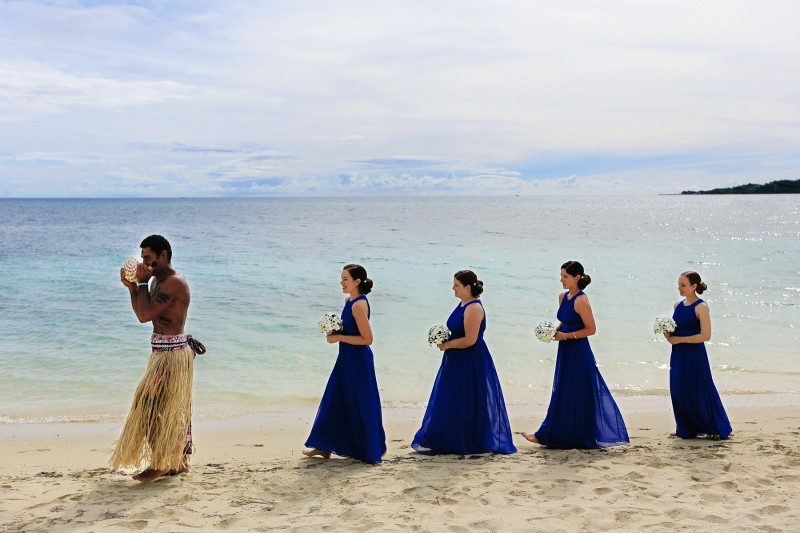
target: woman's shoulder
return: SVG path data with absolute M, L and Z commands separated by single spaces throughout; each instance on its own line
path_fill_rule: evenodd
M 465 304 L 463 307 L 465 314 L 469 313 L 470 314 L 480 313 L 484 313 L 483 305 L 480 299 L 476 299 L 478 300 L 473 300 Z M 478 305 L 472 305 L 476 303 Z
M 581 290 L 573 299 L 574 305 L 577 307 L 583 307 L 589 304 L 589 300 L 588 296 Z

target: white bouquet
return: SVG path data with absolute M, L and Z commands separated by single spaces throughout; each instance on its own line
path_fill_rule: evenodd
M 544 321 L 535 326 L 534 331 L 535 336 L 539 341 L 547 343 L 551 342 L 554 338 L 556 334 L 556 327 L 554 323 L 550 321 Z
M 666 332 L 670 333 L 674 332 L 676 328 L 676 324 L 674 320 L 671 316 L 667 315 L 663 315 L 655 318 L 653 330 L 655 334 L 662 334 Z
M 428 336 L 428 341 L 430 345 L 436 345 L 446 342 L 450 337 L 450 333 L 446 326 L 442 325 L 435 325 L 429 329 Z
M 123 267 L 124 271 L 124 276 L 127 281 L 132 282 L 136 282 L 137 280 L 136 273 L 139 263 L 137 259 L 132 257 L 126 260 Z
M 343 326 L 341 318 L 337 314 L 332 312 L 328 312 L 321 318 L 318 324 L 319 331 L 327 334 L 330 333 L 336 332 L 341 330 Z

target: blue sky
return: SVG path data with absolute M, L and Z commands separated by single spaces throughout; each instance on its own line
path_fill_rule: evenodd
M 79 196 L 160 196 L 484 194 L 652 194 L 800 177 L 800 3 L 789 1 L 546 2 L 542 1 L 253 1 L 85 2 L 0 2 L 0 197 Z

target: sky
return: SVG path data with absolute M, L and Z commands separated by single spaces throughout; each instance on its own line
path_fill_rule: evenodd
M 794 1 L 502 1 L 440 0 L 298 1 L 127 1 L 0 1 L 0 197 L 331 196 L 430 195 L 636 195 L 659 194 L 800 177 L 800 2 Z

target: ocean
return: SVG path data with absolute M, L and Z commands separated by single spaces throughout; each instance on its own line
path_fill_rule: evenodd
M 375 284 L 370 297 L 378 384 L 385 407 L 418 407 L 426 403 L 442 354 L 425 343 L 428 327 L 445 321 L 457 303 L 450 288 L 456 270 L 471 268 L 485 284 L 486 338 L 510 405 L 546 401 L 553 377 L 556 343 L 542 344 L 533 337 L 533 326 L 544 319 L 555 320 L 562 262 L 580 260 L 593 280 L 587 290 L 599 328 L 591 343 L 603 376 L 616 396 L 668 396 L 669 345 L 651 332 L 654 317 L 669 312 L 678 299 L 677 276 L 684 270 L 698 270 L 710 288 L 703 296 L 711 308 L 713 335 L 708 347 L 716 384 L 722 395 L 800 393 L 800 195 L 756 196 L 289 198 L 118 199 L 0 199 L 0 266 L 4 279 L 0 300 L 0 423 L 121 420 L 148 359 L 150 325 L 139 324 L 131 310 L 127 291 L 119 281 L 119 270 L 126 258 L 139 255 L 139 242 L 150 233 L 164 234 L 173 245 L 173 264 L 190 282 L 192 300 L 186 329 L 205 344 L 209 353 L 198 358 L 195 369 L 195 412 L 210 418 L 257 412 L 268 407 L 317 404 L 336 357 L 336 346 L 327 344 L 315 325 L 324 312 L 341 310 L 344 300 L 338 283 L 342 266 L 353 261 L 364 265 Z

